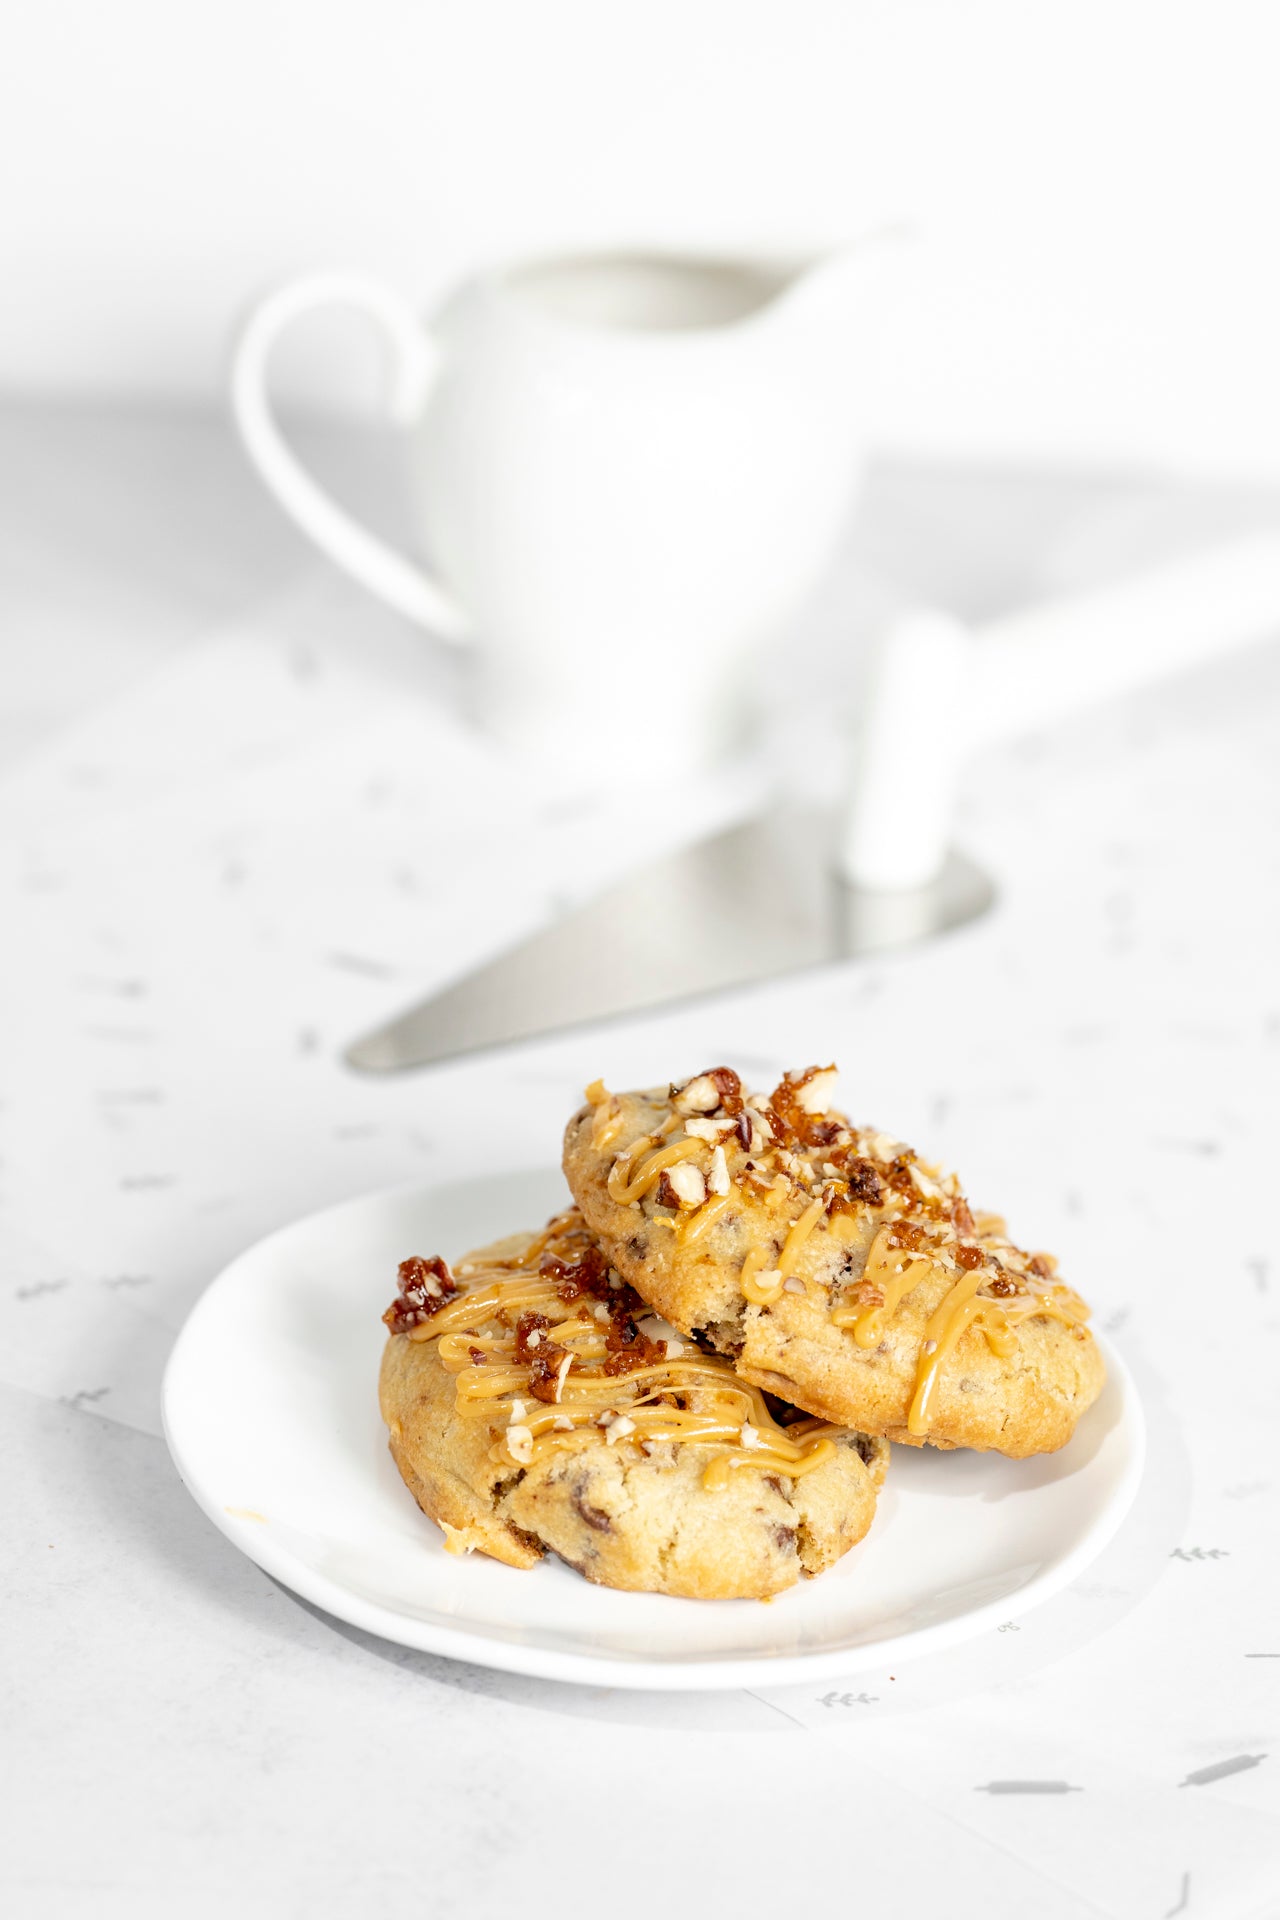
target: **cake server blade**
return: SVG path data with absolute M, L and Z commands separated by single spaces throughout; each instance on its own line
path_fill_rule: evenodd
M 938 882 L 914 893 L 875 894 L 848 886 L 833 870 L 834 818 L 798 812 L 776 814 L 734 826 L 642 869 L 349 1047 L 346 1062 L 364 1072 L 396 1071 L 763 981 L 906 942 L 962 923 L 987 909 L 995 894 L 987 878 L 960 854 L 952 853 Z

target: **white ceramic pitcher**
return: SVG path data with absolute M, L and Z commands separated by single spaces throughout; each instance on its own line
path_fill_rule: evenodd
M 669 256 L 569 257 L 486 272 L 463 287 L 427 326 L 395 292 L 359 276 L 323 275 L 288 284 L 260 303 L 241 335 L 233 367 L 233 408 L 249 455 L 276 498 L 333 561 L 402 613 L 447 640 L 477 644 L 483 718 L 501 740 L 536 757 L 557 746 L 625 779 L 632 750 L 644 774 L 701 763 L 737 736 L 744 712 L 744 659 L 752 645 L 780 636 L 828 555 L 851 501 L 862 449 L 859 397 L 866 366 L 858 335 L 864 303 L 861 249 L 794 266 Z M 275 337 L 306 309 L 334 304 L 356 309 L 378 323 L 394 355 L 390 416 L 410 433 L 423 564 L 391 550 L 328 497 L 292 456 L 273 421 L 265 384 Z

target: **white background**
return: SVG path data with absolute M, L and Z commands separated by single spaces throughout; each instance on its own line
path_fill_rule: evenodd
M 350 263 L 383 272 L 425 304 L 478 262 L 516 252 L 634 241 L 731 247 L 827 240 L 887 217 L 907 217 L 920 237 L 868 279 L 868 298 L 888 297 L 890 351 L 869 395 L 882 446 L 944 456 L 1130 463 L 1238 474 L 1280 472 L 1280 300 L 1275 201 L 1280 175 L 1280 9 L 1266 0 L 659 0 L 602 5 L 591 0 L 234 0 L 174 7 L 155 0 L 49 0 L 12 14 L 0 84 L 1 387 L 35 393 L 214 398 L 222 386 L 228 329 L 255 288 L 298 267 Z M 371 390 L 369 348 L 320 329 L 296 342 L 284 374 L 295 395 L 323 405 L 359 404 Z

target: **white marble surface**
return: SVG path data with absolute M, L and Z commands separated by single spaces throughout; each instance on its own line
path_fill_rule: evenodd
M 618 810 L 605 795 L 586 808 L 498 765 L 462 723 L 466 675 L 325 574 L 252 495 L 220 428 L 193 420 L 6 414 L 0 464 L 13 546 L 0 661 L 0 1417 L 5 1429 L 7 1709 L 3 1721 L 8 1909 L 23 1916 L 289 1914 L 705 1911 L 709 1902 L 968 1916 L 1269 1916 L 1279 1900 L 1280 1263 L 1269 1213 L 1280 1075 L 1280 649 L 1263 648 L 975 765 L 965 795 L 964 845 L 1000 879 L 1001 906 L 987 921 L 938 945 L 389 1082 L 355 1079 L 337 1063 L 340 1042 L 541 917 L 610 869 Z M 1033 1241 L 1056 1248 L 1139 1375 L 1151 1423 L 1152 1465 L 1130 1525 L 1077 1585 L 1008 1632 L 847 1686 L 647 1698 L 510 1679 L 379 1644 L 310 1611 L 237 1556 L 184 1494 L 158 1435 L 158 1378 L 177 1327 L 205 1283 L 239 1247 L 307 1209 L 376 1186 L 549 1161 L 562 1115 L 590 1076 L 627 1084 L 729 1058 L 756 1075 L 834 1052 L 853 1109 L 936 1151 Z M 977 612 L 1274 512 L 1275 500 L 1179 495 L 1131 482 L 1002 481 L 897 471 L 877 474 L 849 558 L 811 610 L 797 655 L 771 671 L 773 734 L 752 780 L 834 762 L 858 628 L 899 585 L 944 593 Z M 392 521 L 373 451 L 353 441 L 321 450 Z M 741 789 L 695 795 L 707 818 Z M 655 797 L 653 838 L 679 826 Z

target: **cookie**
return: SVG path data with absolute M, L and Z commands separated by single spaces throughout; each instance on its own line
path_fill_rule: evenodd
M 516 1567 L 530 1567 L 549 1549 L 594 1582 L 614 1587 L 698 1598 L 766 1598 L 831 1565 L 868 1531 L 887 1460 L 887 1445 L 772 1404 L 720 1359 L 655 1321 L 609 1263 L 575 1208 L 555 1218 L 542 1233 L 521 1235 L 466 1257 L 453 1273 L 441 1259 L 403 1262 L 398 1297 L 384 1317 L 391 1332 L 381 1366 L 380 1403 L 396 1465 L 419 1505 L 442 1529 L 452 1552 L 479 1551 Z
M 1016 1248 L 998 1216 L 972 1213 L 954 1175 L 944 1175 L 888 1135 L 855 1125 L 834 1108 L 835 1068 L 788 1074 L 770 1096 L 747 1095 L 736 1072 L 718 1067 L 673 1088 L 613 1095 L 596 1081 L 565 1132 L 564 1167 L 574 1199 L 618 1272 L 684 1335 L 698 1335 L 732 1360 L 740 1377 L 829 1421 L 905 1443 L 995 1450 L 1017 1458 L 1060 1448 L 1101 1389 L 1105 1368 L 1080 1297 L 1057 1279 L 1054 1259 Z

